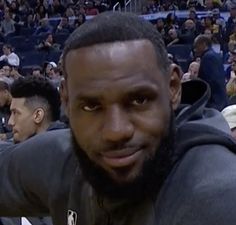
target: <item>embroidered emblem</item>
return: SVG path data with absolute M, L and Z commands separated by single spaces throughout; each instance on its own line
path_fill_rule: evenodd
M 68 211 L 68 216 L 67 214 L 68 221 L 68 225 L 76 225 L 77 223 L 77 213 L 75 211 L 69 210 Z

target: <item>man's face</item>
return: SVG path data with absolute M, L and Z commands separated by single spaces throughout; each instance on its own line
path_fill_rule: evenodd
M 102 44 L 71 51 L 67 55 L 65 63 L 68 76 L 66 89 L 67 107 L 71 128 L 73 132 L 75 140 L 92 162 L 104 170 L 111 177 L 113 181 L 119 184 L 123 184 L 131 182 L 142 173 L 143 166 L 146 161 L 153 157 L 163 138 L 167 136 L 171 113 L 171 103 L 175 101 L 180 83 L 175 72 L 172 73 L 171 80 L 169 75 L 162 73 L 159 67 L 154 49 L 151 43 L 145 40 L 121 42 L 107 44 Z
M 205 50 L 204 45 L 204 44 L 199 41 L 197 40 L 199 39 L 195 39 L 193 46 L 195 55 L 196 57 L 200 57 L 204 51 Z
M 3 91 L 0 91 L 0 107 L 2 107 L 6 106 L 9 101 L 9 91 L 5 90 L 1 90 Z
M 9 125 L 12 126 L 13 136 L 14 142 L 18 143 L 23 141 L 34 135 L 36 132 L 35 116 L 34 111 L 25 105 L 25 98 L 12 98 L 11 107 L 10 105 L 11 115 L 8 122 Z

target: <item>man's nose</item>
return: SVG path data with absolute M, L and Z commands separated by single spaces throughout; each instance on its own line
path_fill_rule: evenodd
M 134 133 L 134 126 L 130 120 L 130 118 L 128 114 L 125 110 L 120 107 L 116 105 L 113 106 L 108 108 L 107 108 L 104 119 L 103 127 L 102 132 L 102 136 L 105 141 L 116 142 L 120 142 L 127 141 L 132 138 L 132 137 Z
M 11 114 L 10 117 L 8 121 L 8 125 L 11 126 L 15 125 L 14 124 L 13 120 L 13 116 Z

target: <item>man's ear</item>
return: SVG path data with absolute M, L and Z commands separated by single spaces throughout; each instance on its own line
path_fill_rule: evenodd
M 43 108 L 37 108 L 34 113 L 34 121 L 36 124 L 40 124 L 43 120 L 45 116 L 45 112 Z
M 169 91 L 171 104 L 173 109 L 176 110 L 180 103 L 181 99 L 181 91 L 182 93 L 181 82 L 182 72 L 181 68 L 177 65 L 175 64 L 171 64 L 170 69 L 169 89 Z
M 60 90 L 60 94 L 62 105 L 62 106 L 64 109 L 65 113 L 68 118 L 69 115 L 69 111 L 68 96 L 68 91 L 66 83 L 66 81 L 64 78 L 61 82 Z

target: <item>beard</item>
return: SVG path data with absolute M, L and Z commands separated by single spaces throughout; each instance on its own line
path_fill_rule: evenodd
M 175 135 L 175 131 L 174 114 L 175 113 L 171 112 L 170 120 L 166 135 L 162 139 L 159 144 L 156 148 L 155 154 L 144 161 L 142 168 L 139 172 L 135 179 L 130 182 L 122 183 L 118 183 L 113 180 L 105 169 L 98 165 L 89 158 L 85 152 L 78 143 L 72 129 L 71 131 L 72 145 L 78 160 L 80 168 L 82 173 L 82 177 L 90 184 L 98 195 L 112 199 L 140 199 L 141 196 L 155 199 L 157 196 L 164 182 L 171 170 L 173 165 L 172 158 L 174 151 Z

